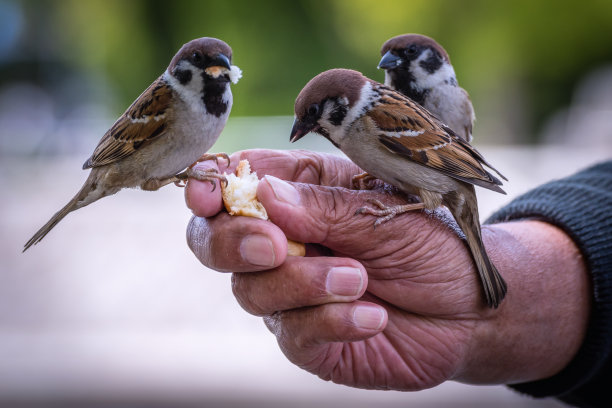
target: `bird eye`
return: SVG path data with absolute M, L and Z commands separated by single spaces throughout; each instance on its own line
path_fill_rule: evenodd
M 201 62 L 203 58 L 201 53 L 196 51 L 195 53 L 194 51 L 191 57 L 193 63 L 197 64 Z
M 314 117 L 318 115 L 320 109 L 318 104 L 313 104 L 311 105 L 310 105 L 307 111 L 307 115 L 310 116 Z
M 418 48 L 415 44 L 411 44 L 406 50 L 406 54 L 412 56 L 416 54 L 418 50 Z

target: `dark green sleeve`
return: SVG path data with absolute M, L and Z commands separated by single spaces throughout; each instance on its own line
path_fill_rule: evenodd
M 490 217 L 488 223 L 525 219 L 539 219 L 555 225 L 565 231 L 573 240 L 581 251 L 591 277 L 593 292 L 591 314 L 585 340 L 575 358 L 561 372 L 550 378 L 533 382 L 509 385 L 515 390 L 537 397 L 553 397 L 581 407 L 612 407 L 612 199 L 612 160 L 594 166 L 567 178 L 545 184 L 519 197 Z

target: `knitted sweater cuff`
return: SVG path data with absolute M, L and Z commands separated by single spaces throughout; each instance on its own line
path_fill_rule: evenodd
M 592 282 L 593 294 L 590 319 L 584 342 L 575 357 L 561 372 L 550 378 L 532 382 L 511 385 L 512 388 L 535 397 L 562 396 L 572 393 L 600 373 L 609 358 L 612 345 L 612 160 L 592 167 L 565 179 L 554 181 L 541 186 L 519 197 L 490 217 L 486 223 L 496 223 L 524 219 L 538 219 L 559 227 L 573 240 L 582 253 Z

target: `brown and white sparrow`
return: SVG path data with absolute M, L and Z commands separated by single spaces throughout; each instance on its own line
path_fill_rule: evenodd
M 407 193 L 419 196 L 421 202 L 388 208 L 379 202 L 372 202 L 381 209 L 364 208 L 360 211 L 378 216 L 377 224 L 403 212 L 420 209 L 434 209 L 442 205 L 448 208 L 466 237 L 468 246 L 478 271 L 488 306 L 495 308 L 500 304 L 507 290 L 505 282 L 487 256 L 482 240 L 474 184 L 504 194 L 500 186 L 502 182 L 482 166 L 487 166 L 496 172 L 500 177 L 505 178 L 488 164 L 479 152 L 419 105 L 404 95 L 365 77 L 360 72 L 344 69 L 333 69 L 317 75 L 300 92 L 295 103 L 295 119 L 290 139 L 293 143 L 311 131 L 317 133 L 329 140 L 359 166 L 373 176 L 386 182 Z
M 205 154 L 218 138 L 225 125 L 231 109 L 233 100 L 229 82 L 236 83 L 241 76 L 241 70 L 231 64 L 232 50 L 224 41 L 205 37 L 186 42 L 173 58 L 165 72 L 148 87 L 102 137 L 92 155 L 83 165 L 83 169 L 92 169 L 80 191 L 37 232 L 24 246 L 24 251 L 44 238 L 51 229 L 69 213 L 128 187 L 152 191 L 170 183 L 193 177 L 213 182 L 221 176 L 212 172 L 202 173 L 192 170 L 190 166 L 198 161 L 217 157 Z
M 475 118 L 473 107 L 467 92 L 459 86 L 447 52 L 434 39 L 418 34 L 405 34 L 388 39 L 383 45 L 381 51 L 382 58 L 379 63 L 378 68 L 385 70 L 385 85 L 407 96 L 425 108 L 449 127 L 459 136 L 468 142 L 472 142 L 472 129 Z

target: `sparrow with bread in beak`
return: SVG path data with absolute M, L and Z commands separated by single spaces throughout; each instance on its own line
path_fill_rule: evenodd
M 433 210 L 442 205 L 449 209 L 464 234 L 482 284 L 487 306 L 497 308 L 507 292 L 506 284 L 489 258 L 482 243 L 477 203 L 474 184 L 503 194 L 500 180 L 483 167 L 488 167 L 505 179 L 500 173 L 487 163 L 482 155 L 468 143 L 413 100 L 390 88 L 367 78 L 359 72 L 345 69 L 333 69 L 317 75 L 300 92 L 295 103 L 295 119 L 290 139 L 293 143 L 311 131 L 320 134 L 340 149 L 356 164 L 371 175 L 409 194 L 417 195 L 421 202 L 388 208 L 379 201 L 372 201 L 379 209 L 363 208 L 359 211 L 380 217 L 375 224 L 386 221 L 403 212 L 422 209 Z
M 80 191 L 37 232 L 24 246 L 24 251 L 44 238 L 51 229 L 69 213 L 126 187 L 153 191 L 173 182 L 177 183 L 193 177 L 213 183 L 222 176 L 212 171 L 202 172 L 190 168 L 196 162 L 209 159 L 216 159 L 217 155 L 205 155 L 218 138 L 226 123 L 232 106 L 232 95 L 229 82 L 236 83 L 241 76 L 239 67 L 231 65 L 232 49 L 224 42 L 214 38 L 203 37 L 186 43 L 173 58 L 165 72 L 152 83 L 132 104 L 103 136 L 91 156 L 83 165 L 83 169 L 91 169 L 88 177 Z
M 453 130 L 456 134 L 468 142 L 472 142 L 472 129 L 475 118 L 473 107 L 467 92 L 459 86 L 448 53 L 434 39 L 418 34 L 405 34 L 391 38 L 384 43 L 381 49 L 382 58 L 379 63 L 378 68 L 385 70 L 385 85 L 407 96 L 422 106 Z

